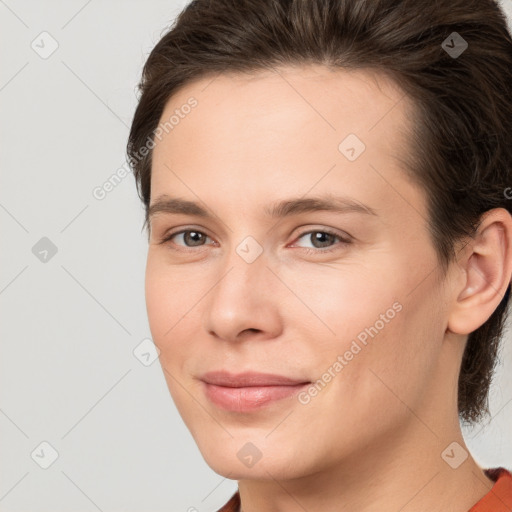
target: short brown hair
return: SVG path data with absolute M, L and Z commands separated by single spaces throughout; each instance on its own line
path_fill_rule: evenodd
M 193 80 L 223 72 L 248 73 L 272 69 L 280 65 L 322 64 L 331 68 L 373 70 L 389 75 L 413 101 L 417 114 L 412 122 L 411 147 L 406 163 L 411 176 L 425 191 L 428 202 L 428 227 L 443 273 L 456 256 L 456 242 L 475 235 L 482 213 L 500 206 L 511 212 L 511 202 L 505 192 L 511 184 L 512 152 L 512 42 L 505 16 L 496 2 L 491 0 L 453 0 L 446 2 L 407 0 L 194 0 L 182 11 L 168 31 L 155 46 L 145 64 L 139 88 L 141 94 L 129 135 L 127 155 L 136 179 L 138 193 L 146 208 L 146 222 L 150 202 L 151 150 L 141 157 L 140 149 L 152 140 L 167 100 L 181 88 Z M 503 299 L 487 321 L 468 336 L 458 381 L 458 409 L 460 419 L 472 424 L 489 414 L 488 395 L 507 312 L 510 284 Z M 450 53 L 450 48 L 464 49 L 456 41 L 469 45 L 460 55 Z

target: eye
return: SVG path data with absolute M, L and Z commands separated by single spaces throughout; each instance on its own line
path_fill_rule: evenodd
M 163 238 L 158 244 L 163 244 L 169 242 L 174 239 L 182 241 L 185 248 L 189 248 L 196 247 L 203 245 L 206 239 L 210 238 L 202 232 L 197 230 L 190 229 L 188 230 L 184 230 L 166 235 L 165 234 Z M 179 246 L 183 244 L 177 243 L 173 241 L 174 244 Z
M 302 247 L 308 252 L 319 253 L 331 252 L 340 248 L 339 245 L 331 245 L 337 238 L 342 246 L 351 243 L 349 239 L 331 231 L 323 229 L 324 230 L 311 230 L 303 233 L 299 236 L 298 240 L 305 237 L 312 243 L 314 249 L 307 247 Z
M 311 230 L 303 233 L 296 239 L 298 240 L 309 237 L 309 239 L 312 244 L 313 248 L 297 245 L 309 253 L 323 253 L 335 251 L 341 247 L 347 245 L 352 242 L 348 237 L 344 237 L 339 234 L 325 229 L 320 230 Z M 188 229 L 164 235 L 158 244 L 165 244 L 170 242 L 177 247 L 183 247 L 187 249 L 206 245 L 206 240 L 211 238 L 201 231 L 193 229 Z M 336 240 L 338 240 L 339 244 L 335 244 Z

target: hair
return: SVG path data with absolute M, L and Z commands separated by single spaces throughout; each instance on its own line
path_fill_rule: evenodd
M 180 89 L 193 81 L 220 73 L 259 73 L 280 66 L 319 64 L 334 69 L 372 70 L 389 76 L 412 101 L 416 114 L 411 118 L 410 139 L 411 148 L 403 158 L 411 178 L 425 191 L 428 208 L 428 228 L 443 275 L 457 256 L 457 243 L 475 235 L 484 212 L 501 206 L 511 213 L 511 199 L 506 195 L 507 185 L 512 185 L 512 42 L 505 17 L 497 2 L 490 0 L 453 0 L 446 2 L 407 0 L 194 0 L 186 6 L 151 52 L 144 66 L 138 89 L 140 95 L 127 142 L 128 161 L 135 177 L 138 194 L 145 207 L 147 225 L 150 196 L 152 151 L 155 133 L 167 100 Z M 486 322 L 468 336 L 462 359 L 458 382 L 458 413 L 461 420 L 470 424 L 480 421 L 489 413 L 488 397 L 506 317 L 510 292 L 510 284 L 500 303 Z M 461 37 L 469 45 L 459 56 L 447 53 L 454 37 Z

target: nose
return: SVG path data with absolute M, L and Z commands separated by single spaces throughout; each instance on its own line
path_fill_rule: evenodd
M 243 250 L 247 248 L 243 243 L 238 247 L 239 251 L 233 250 L 231 254 L 223 259 L 218 276 L 210 291 L 205 298 L 204 327 L 209 334 L 219 339 L 227 341 L 238 341 L 256 336 L 262 339 L 277 337 L 282 330 L 280 302 L 280 297 L 283 292 L 283 287 L 269 267 L 269 260 L 263 250 L 254 260 L 245 257 Z

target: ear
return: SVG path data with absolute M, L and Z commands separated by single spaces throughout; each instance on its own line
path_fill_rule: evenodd
M 496 208 L 486 212 L 481 218 L 481 222 L 475 235 L 465 247 L 458 258 L 458 265 L 462 271 L 462 278 L 454 289 L 455 297 L 448 319 L 448 330 L 458 334 L 469 334 L 485 323 L 495 310 L 504 296 L 511 282 L 512 270 L 512 216 L 505 208 Z

